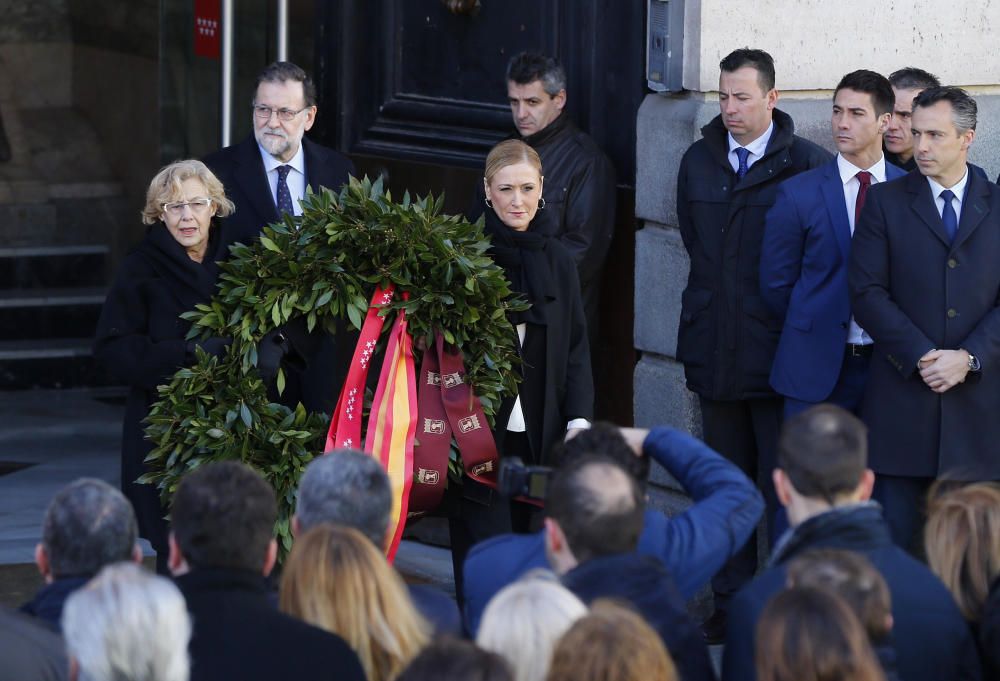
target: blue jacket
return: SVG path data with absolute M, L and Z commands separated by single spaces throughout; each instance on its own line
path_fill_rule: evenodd
M 647 509 L 637 553 L 658 558 L 673 577 L 682 596 L 689 599 L 743 546 L 753 531 L 763 511 L 763 500 L 753 484 L 741 471 L 702 442 L 683 432 L 666 427 L 652 429 L 643 445 L 644 452 L 668 471 L 692 497 L 694 504 L 684 512 L 671 518 L 661 512 Z M 465 599 L 463 606 L 468 629 L 473 635 L 478 629 L 480 617 L 488 602 L 496 593 L 532 568 L 549 567 L 545 554 L 544 532 L 532 534 L 506 534 L 491 538 L 472 547 L 463 566 Z
M 840 507 L 813 517 L 786 532 L 775 547 L 771 566 L 741 590 L 732 601 L 728 614 L 727 633 L 723 658 L 723 681 L 755 681 L 754 652 L 756 623 L 770 597 L 784 588 L 787 580 L 786 565 L 792 558 L 811 548 L 833 548 L 857 551 L 867 557 L 886 579 L 891 594 L 893 621 L 892 640 L 895 650 L 899 678 L 906 680 L 962 681 L 981 679 L 980 665 L 972 636 L 952 597 L 943 584 L 926 566 L 892 543 L 880 506 L 870 503 Z
M 760 263 L 761 298 L 784 323 L 770 376 L 770 384 L 780 394 L 808 402 L 820 402 L 828 398 L 838 381 L 848 335 L 851 307 L 847 275 L 852 236 L 837 157 L 828 163 L 790 178 L 781 184 L 774 204 L 767 214 Z M 905 175 L 902 170 L 886 162 L 886 181 Z

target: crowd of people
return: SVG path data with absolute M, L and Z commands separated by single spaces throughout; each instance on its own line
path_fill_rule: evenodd
M 589 341 L 597 325 L 593 295 L 610 236 L 613 174 L 605 156 L 565 115 L 565 75 L 554 60 L 537 54 L 516 55 L 507 70 L 508 94 L 518 134 L 494 147 L 484 166 L 482 200 L 491 255 L 531 307 L 508 316 L 524 362 L 519 390 L 499 407 L 494 435 L 501 455 L 549 467 L 541 511 L 466 479 L 447 498 L 457 596 L 405 578 L 384 557 L 393 539 L 391 481 L 377 460 L 360 451 L 336 450 L 311 460 L 299 482 L 289 555 L 278 565 L 276 493 L 260 474 L 237 460 L 201 464 L 180 481 L 167 514 L 153 488 L 135 483 L 150 447 L 140 428 L 160 385 L 199 350 L 221 356 L 229 339 L 185 340 L 189 325 L 177 315 L 210 298 L 228 244 L 253 240 L 263 224 L 298 213 L 307 188 L 339 187 L 353 169 L 348 159 L 303 138 L 317 116 L 315 87 L 301 68 L 275 63 L 258 76 L 252 110 L 254 135 L 205 159 L 171 163 L 152 179 L 143 213 L 148 233 L 122 264 L 97 327 L 96 355 L 130 385 L 122 457 L 123 493 L 99 480 L 81 478 L 56 494 L 46 513 L 35 559 L 45 584 L 19 614 L 0 609 L 0 680 L 203 681 L 221 679 L 532 681 L 712 681 L 718 677 L 708 646 L 723 639 L 723 681 L 955 681 L 1000 679 L 1000 473 L 990 445 L 1000 293 L 1000 193 L 966 157 L 975 132 L 975 100 L 915 68 L 886 77 L 867 70 L 848 73 L 834 90 L 831 127 L 838 156 L 796 136 L 791 118 L 777 109 L 773 59 L 761 50 L 742 49 L 720 63 L 720 112 L 681 161 L 677 205 L 681 233 L 692 260 L 676 351 L 701 402 L 704 441 L 666 426 L 648 430 L 593 423 Z M 281 399 L 320 412 L 333 405 L 328 371 L 340 351 L 324 335 L 291 324 L 264 336 L 257 365 L 266 382 L 282 367 L 291 376 Z M 647 484 L 652 461 L 676 479 L 692 499 L 686 510 L 669 515 L 650 506 Z M 694 621 L 686 602 L 711 585 L 716 610 L 706 623 Z M 159 574 L 141 568 L 140 536 L 151 540 Z M 763 517 L 770 537 L 754 536 Z

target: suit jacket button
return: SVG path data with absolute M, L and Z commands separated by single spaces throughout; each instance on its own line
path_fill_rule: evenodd
M 952 308 L 947 310 L 947 316 L 950 318 L 954 318 L 958 316 L 958 312 L 954 309 Z
M 947 266 L 952 269 L 954 269 L 958 264 L 957 260 L 953 258 L 950 258 L 947 262 Z
M 846 322 L 842 322 L 841 321 L 840 326 L 843 329 L 847 329 L 848 327 L 848 323 Z

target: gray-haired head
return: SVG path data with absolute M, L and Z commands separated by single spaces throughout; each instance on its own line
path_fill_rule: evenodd
M 953 122 L 960 135 L 964 131 L 976 129 L 977 121 L 977 104 L 974 98 L 961 88 L 949 86 L 928 88 L 916 96 L 913 103 L 914 109 L 934 106 L 938 102 L 946 101 L 951 105 L 953 116 Z
M 938 78 L 932 74 L 924 70 L 914 67 L 906 67 L 893 72 L 889 75 L 888 79 L 892 87 L 898 90 L 922 90 L 934 87 L 939 87 L 940 83 Z
M 355 528 L 364 534 L 381 550 L 384 545 L 392 506 L 391 483 L 379 462 L 372 457 L 356 450 L 340 449 L 315 459 L 308 465 L 300 481 L 296 512 L 301 532 L 325 522 Z
M 506 80 L 523 86 L 541 80 L 544 91 L 551 97 L 555 97 L 561 91 L 566 89 L 566 75 L 563 68 L 556 59 L 536 52 L 522 52 L 509 59 L 506 75 Z
M 119 563 L 106 567 L 84 587 L 75 591 L 68 599 L 62 615 L 62 625 L 68 653 L 79 668 L 78 681 L 187 681 L 189 677 L 188 645 L 191 633 L 191 625 L 184 598 L 174 584 L 165 578 L 154 575 L 131 563 Z
M 42 536 L 42 545 L 47 555 L 51 575 L 55 578 L 73 576 L 92 576 L 107 564 L 132 559 L 138 533 L 135 513 L 130 503 L 121 492 L 104 481 L 91 478 L 81 478 L 59 491 L 50 503 L 45 515 Z

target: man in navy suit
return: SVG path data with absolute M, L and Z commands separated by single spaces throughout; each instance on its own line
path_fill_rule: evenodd
M 289 62 L 275 62 L 264 69 L 257 77 L 252 106 L 253 135 L 238 144 L 216 151 L 203 159 L 223 184 L 227 197 L 235 203 L 236 211 L 222 221 L 221 234 L 225 244 L 250 243 L 259 237 L 263 226 L 280 221 L 282 214 L 302 215 L 301 201 L 309 188 L 318 193 L 323 186 L 337 192 L 355 170 L 351 161 L 336 151 L 312 142 L 304 137 L 316 120 L 317 110 L 316 88 L 310 77 L 299 67 Z M 310 411 L 331 412 L 353 344 L 349 340 L 334 346 L 333 338 L 320 332 L 308 333 L 305 324 L 294 321 L 262 338 L 258 351 L 258 368 L 271 389 L 271 400 L 279 399 L 274 387 L 274 377 L 280 364 L 286 376 L 286 388 L 280 400 L 292 409 L 299 401 Z
M 975 136 L 978 109 L 975 100 L 958 87 L 924 89 L 914 100 L 911 126 L 919 172 L 871 191 L 855 236 L 849 269 L 849 281 L 854 315 L 875 341 L 876 351 L 861 413 L 870 428 L 871 465 L 877 476 L 874 496 L 883 504 L 895 541 L 913 548 L 919 535 L 924 497 L 931 482 L 941 476 L 962 480 L 1000 480 L 1000 458 L 996 449 L 1000 436 L 1000 258 L 1000 190 L 966 161 Z
M 834 92 L 831 127 L 838 154 L 833 161 L 783 182 L 766 220 L 760 267 L 761 296 L 785 322 L 769 379 L 772 387 L 785 397 L 784 413 L 787 418 L 821 402 L 833 402 L 857 414 L 863 396 L 872 349 L 872 339 L 852 316 L 847 279 L 847 269 L 855 225 L 870 186 L 905 175 L 903 171 L 885 162 L 882 140 L 894 108 L 894 92 L 888 80 L 876 72 L 861 70 L 845 75 Z

